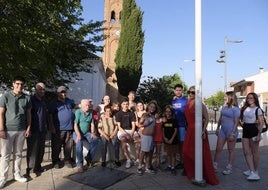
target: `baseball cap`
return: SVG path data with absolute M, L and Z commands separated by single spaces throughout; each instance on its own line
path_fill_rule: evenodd
M 59 93 L 63 91 L 67 91 L 67 88 L 64 86 L 60 86 L 59 88 L 58 86 L 57 92 Z

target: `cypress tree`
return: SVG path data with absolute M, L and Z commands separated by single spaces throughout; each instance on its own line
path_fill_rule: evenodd
M 135 0 L 123 0 L 123 7 L 121 17 L 122 22 L 121 25 L 122 30 L 120 34 L 120 39 L 118 49 L 116 54 L 115 61 L 116 67 L 115 72 L 117 79 L 118 88 L 121 95 L 126 96 L 129 91 L 135 91 L 138 87 L 142 73 L 142 57 L 144 41 L 144 33 L 142 30 L 142 23 L 143 13 L 140 9 L 136 4 Z

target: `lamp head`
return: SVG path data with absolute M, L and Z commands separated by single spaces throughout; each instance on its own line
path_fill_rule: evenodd
M 225 63 L 225 61 L 221 58 L 215 61 L 219 62 L 217 63 Z

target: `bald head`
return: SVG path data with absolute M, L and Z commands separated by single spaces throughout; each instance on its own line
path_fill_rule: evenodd
M 45 93 L 45 88 L 46 88 L 44 83 L 40 82 L 38 83 L 37 83 L 35 87 L 36 91 L 35 92 L 36 96 L 40 98 L 44 97 Z
M 88 112 L 90 108 L 91 104 L 91 103 L 89 99 L 82 99 L 80 105 L 81 108 L 83 112 Z

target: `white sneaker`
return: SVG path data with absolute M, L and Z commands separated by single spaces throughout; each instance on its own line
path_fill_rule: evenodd
M 134 163 L 134 165 L 139 165 L 139 159 L 136 159 Z
M 131 167 L 132 163 L 131 160 L 127 160 L 126 163 L 125 167 L 127 168 L 127 169 Z
M 24 183 L 27 182 L 27 178 L 24 177 L 19 174 L 17 174 L 14 176 L 16 181 Z
M 247 177 L 247 180 L 260 180 L 260 175 L 259 177 L 258 173 L 251 171 L 250 175 Z
M 5 186 L 6 182 L 5 180 L 1 180 L 0 183 L 0 187 L 1 189 Z
M 213 163 L 214 171 L 217 172 L 218 168 L 218 164 L 215 162 Z
M 249 176 L 251 173 L 251 171 L 249 170 L 247 170 L 242 173 L 246 176 Z
M 233 174 L 232 173 L 232 168 L 225 167 L 227 168 L 221 172 L 225 175 Z
M 221 172 L 225 175 L 228 175 L 232 173 L 232 165 L 228 164 L 225 169 L 226 170 L 224 170 Z

